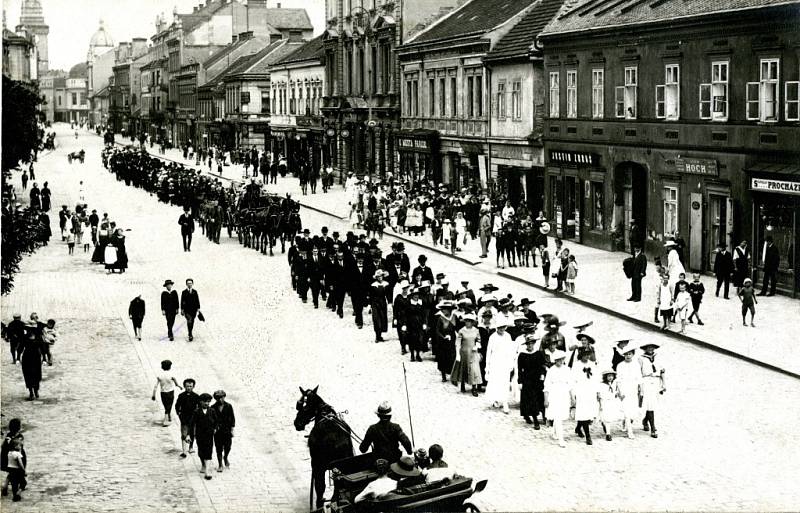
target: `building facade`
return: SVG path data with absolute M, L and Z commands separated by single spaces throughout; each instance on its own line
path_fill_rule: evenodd
M 325 89 L 322 108 L 326 133 L 331 134 L 335 147 L 334 171 L 341 175 L 346 172 L 383 177 L 397 168 L 395 133 L 400 129 L 400 70 L 395 50 L 431 19 L 448 11 L 457 4 L 457 0 L 407 0 L 400 2 L 392 0 L 326 0 L 326 13 L 327 27 L 323 36 L 325 57 Z
M 45 21 L 43 11 L 40 0 L 22 0 L 20 22 L 16 28 L 16 32 L 26 32 L 29 36 L 33 36 L 33 41 L 36 47 L 36 52 L 35 61 L 37 70 L 36 76 L 44 76 L 49 70 L 49 56 L 48 43 L 49 27 Z
M 472 0 L 453 11 L 397 49 L 401 72 L 402 105 L 401 120 L 402 131 L 398 134 L 399 178 L 406 181 L 429 180 L 459 188 L 474 184 L 493 190 L 496 177 L 489 172 L 489 125 L 491 98 L 489 70 L 483 60 L 493 48 L 520 20 L 534 0 L 522 0 L 509 5 L 498 0 Z M 521 162 L 525 156 L 520 153 L 515 160 Z
M 766 236 L 772 236 L 781 254 L 779 285 L 783 290 L 798 293 L 797 242 L 800 226 L 800 162 L 798 32 L 800 2 L 745 0 L 735 10 L 699 0 L 669 0 L 651 3 L 607 1 L 565 6 L 540 36 L 548 79 L 545 127 L 545 209 L 559 237 L 607 249 L 628 249 L 631 244 L 629 230 L 632 220 L 644 228 L 646 251 L 660 255 L 666 236 L 681 236 L 687 243 L 686 268 L 701 271 L 712 269 L 718 243 L 731 248 L 744 239 L 752 245 L 756 271 L 763 265 L 762 247 Z
M 3 74 L 14 80 L 21 81 L 32 81 L 38 79 L 38 63 L 37 50 L 35 42 L 35 36 L 28 33 L 23 29 L 15 33 L 10 31 L 3 27 L 3 35 L 2 39 L 3 53 Z

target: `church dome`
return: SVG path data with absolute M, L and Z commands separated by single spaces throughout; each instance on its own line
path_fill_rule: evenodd
M 100 20 L 100 25 L 98 30 L 94 34 L 91 38 L 90 43 L 90 47 L 96 48 L 99 47 L 114 47 L 114 42 L 112 38 L 105 28 L 103 20 Z

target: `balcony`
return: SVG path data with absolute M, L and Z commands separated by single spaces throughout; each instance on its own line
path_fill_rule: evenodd
M 443 136 L 466 137 L 486 137 L 488 133 L 488 121 L 485 119 L 435 118 L 407 117 L 403 116 L 401 120 L 401 125 L 403 129 L 423 129 L 436 130 Z

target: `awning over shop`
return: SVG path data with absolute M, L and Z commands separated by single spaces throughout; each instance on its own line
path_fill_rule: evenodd
M 757 162 L 746 169 L 747 173 L 760 173 L 782 175 L 793 177 L 800 179 L 800 164 L 796 163 L 783 163 L 761 162 Z
M 797 196 L 800 195 L 800 164 L 758 162 L 749 167 L 745 170 L 751 175 L 749 181 L 749 188 L 754 191 L 775 193 L 793 195 Z

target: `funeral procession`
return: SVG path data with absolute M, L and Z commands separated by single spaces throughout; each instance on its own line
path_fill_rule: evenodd
M 676 512 L 791 512 L 800 509 L 800 433 L 800 144 L 800 0 L 3 0 L 1 322 L 5 356 L 0 359 L 1 511 L 12 513 L 99 513 Z

